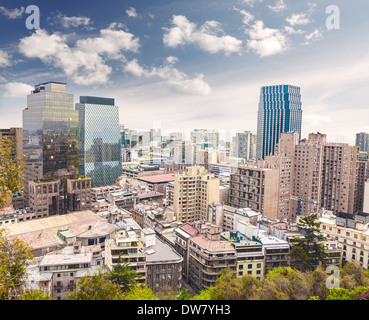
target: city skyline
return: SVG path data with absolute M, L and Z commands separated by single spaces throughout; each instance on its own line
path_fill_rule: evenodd
M 88 6 L 64 1 L 62 7 L 46 1 L 34 1 L 41 11 L 40 30 L 28 30 L 25 25 L 27 3 L 20 1 L 3 1 L 0 7 L 0 26 L 2 35 L 0 45 L 1 127 L 22 127 L 22 110 L 26 105 L 26 97 L 36 84 L 48 81 L 68 82 L 68 93 L 74 94 L 74 103 L 81 96 L 90 95 L 115 98 L 120 110 L 120 121 L 126 128 L 149 130 L 154 122 L 160 122 L 163 129 L 170 131 L 200 128 L 212 128 L 256 132 L 260 86 L 268 85 L 289 84 L 301 87 L 302 105 L 302 138 L 306 138 L 309 133 L 318 131 L 327 134 L 328 141 L 355 143 L 355 133 L 369 131 L 366 121 L 366 100 L 362 92 L 368 82 L 367 42 L 364 32 L 368 26 L 365 9 L 369 4 L 359 1 L 360 5 L 353 6 L 341 0 L 331 3 L 327 1 L 296 3 L 287 0 L 217 1 L 194 2 L 164 1 L 159 4 L 129 1 L 110 1 L 109 6 L 102 7 L 97 1 L 89 1 Z M 328 31 L 325 24 L 328 16 L 325 9 L 333 3 L 340 9 L 340 29 Z

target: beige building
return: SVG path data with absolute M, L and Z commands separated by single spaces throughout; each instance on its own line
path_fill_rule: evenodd
M 230 184 L 230 196 L 229 205 L 239 208 L 249 208 L 260 213 L 268 218 L 273 220 L 278 218 L 279 206 L 279 170 L 276 165 L 265 161 L 259 161 L 256 163 L 247 163 L 238 167 L 236 173 L 231 175 Z
M 265 158 L 268 163 L 274 163 L 279 170 L 278 206 L 278 219 L 282 219 L 290 217 L 291 203 L 291 193 L 293 177 L 293 169 L 294 153 L 295 149 L 298 144 L 299 140 L 299 133 L 281 133 L 279 142 L 276 146 L 274 154 Z
M 367 179 L 368 165 L 368 161 L 367 157 L 362 157 L 358 148 L 344 143 L 328 143 L 325 134 L 318 133 L 316 134 L 310 133 L 308 139 L 304 139 L 296 146 L 293 167 L 292 197 L 301 197 L 320 204 L 316 205 L 305 202 L 301 202 L 301 214 L 306 215 L 315 212 L 319 212 L 320 208 L 336 213 L 340 212 L 351 213 L 359 212 L 363 210 L 364 195 L 364 184 Z M 297 205 L 297 201 L 291 201 L 291 217 L 293 221 L 296 217 Z
M 29 181 L 27 185 L 28 189 L 28 205 L 33 209 L 32 218 L 42 218 L 60 213 L 61 208 L 66 208 L 68 212 L 88 210 L 91 208 L 91 178 L 78 178 L 76 179 L 66 179 L 66 190 L 62 191 L 60 189 L 62 185 L 59 179 L 54 180 L 34 181 Z M 61 194 L 65 194 L 65 197 L 62 197 Z
M 233 232 L 226 232 L 222 233 L 222 237 L 227 240 L 231 242 L 235 247 L 237 255 L 237 276 L 240 277 L 247 275 L 253 276 L 260 280 L 264 275 L 264 259 L 263 246 L 261 242 L 257 240 L 251 240 L 238 231 Z
M 137 272 L 141 274 L 141 277 L 137 281 L 145 283 L 146 279 L 146 256 L 144 250 L 144 245 L 140 239 L 134 231 L 118 230 L 114 238 L 106 241 L 105 250 L 105 263 L 108 268 L 112 271 L 113 266 L 124 261 L 129 261 L 129 266 Z
M 330 211 L 324 211 L 319 220 L 321 233 L 333 239 L 336 239 L 338 246 L 342 251 L 342 262 L 356 261 L 362 265 L 364 269 L 369 269 L 369 214 L 362 212 L 355 215 L 340 213 L 335 215 Z M 339 255 L 336 259 L 340 259 Z
M 199 290 L 207 289 L 214 285 L 219 277 L 222 269 L 229 267 L 231 272 L 236 273 L 237 262 L 237 258 L 235 246 L 230 242 L 221 238 L 221 228 L 208 222 L 198 221 L 192 225 L 201 233 L 188 239 L 188 281 Z
M 219 189 L 220 183 L 219 179 L 215 178 L 213 174 L 209 173 L 203 166 L 194 166 L 192 167 L 188 167 L 185 172 L 175 174 L 173 196 L 173 200 L 174 214 L 177 220 L 183 222 L 190 222 L 200 220 L 207 220 L 209 202 L 210 203 L 219 201 Z

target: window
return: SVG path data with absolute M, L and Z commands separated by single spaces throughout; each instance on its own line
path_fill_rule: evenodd
M 252 264 L 248 264 L 248 269 L 252 269 Z

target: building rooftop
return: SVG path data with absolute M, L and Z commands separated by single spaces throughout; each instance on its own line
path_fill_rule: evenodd
M 154 246 L 147 247 L 145 251 L 146 255 L 146 261 L 147 263 L 164 262 L 164 261 L 171 262 L 179 262 L 183 260 L 182 256 L 181 256 L 174 250 L 172 248 L 157 237 L 156 237 Z
M 208 251 L 213 252 L 234 251 L 235 249 L 234 245 L 230 242 L 225 240 L 210 240 L 203 235 L 197 235 L 199 236 L 192 237 L 190 240 L 201 248 Z
M 262 245 L 260 241 L 251 240 L 241 233 L 239 232 L 232 232 L 226 231 L 228 232 L 223 232 L 221 233 L 221 237 L 222 237 L 233 243 L 236 247 L 251 246 L 260 246 Z
M 154 191 L 141 191 L 143 192 L 138 191 L 137 194 L 140 199 L 143 199 L 151 197 L 159 197 L 163 196 L 163 193 L 161 193 Z
M 40 267 L 49 266 L 67 265 L 74 264 L 91 264 L 92 260 L 93 254 L 92 252 L 86 252 L 88 253 L 68 254 L 63 253 L 59 254 L 52 254 L 50 255 L 48 254 L 44 256 L 39 265 Z
M 115 227 L 114 225 L 109 223 L 105 220 L 101 221 L 98 221 L 94 226 L 94 227 L 87 231 L 78 235 L 78 237 L 83 238 L 91 238 L 112 233 L 115 231 Z
M 98 221 L 104 221 L 106 220 L 89 210 L 85 211 L 74 212 L 63 215 L 60 215 L 27 221 L 15 224 L 7 225 L 4 226 L 7 232 L 7 236 L 16 237 L 28 243 L 31 248 L 35 249 L 62 244 L 65 242 L 59 237 L 56 236 L 59 229 L 67 229 L 77 236 L 87 231 L 90 227 L 95 225 Z
M 146 176 L 145 176 L 137 178 L 138 180 L 143 181 L 149 183 L 167 183 L 173 181 L 174 181 L 174 174 L 170 173 L 166 174 L 160 175 Z
M 179 229 L 185 232 L 191 236 L 194 236 L 199 233 L 199 230 L 192 226 L 188 223 L 187 223 L 183 224 L 183 225 L 179 227 Z

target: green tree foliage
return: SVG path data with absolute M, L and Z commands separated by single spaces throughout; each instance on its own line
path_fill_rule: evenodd
M 136 279 L 140 278 L 142 276 L 130 267 L 128 262 L 126 261 L 122 261 L 122 263 L 117 263 L 119 264 L 114 265 L 111 271 L 105 274 L 106 279 L 118 285 L 119 288 L 121 292 L 125 292 L 129 290 L 136 282 Z
M 317 296 L 320 300 L 325 300 L 328 294 L 329 294 L 329 290 L 326 285 L 326 281 L 328 277 L 328 275 L 325 271 L 320 268 L 315 269 L 310 275 L 308 272 L 308 279 L 309 295 L 312 296 Z
M 201 290 L 199 294 L 195 295 L 191 300 L 212 300 L 210 290 L 212 288 L 205 290 Z
M 320 224 L 321 224 L 318 220 L 318 214 L 310 214 L 299 219 L 297 225 L 304 235 L 304 238 L 295 238 L 296 247 L 300 247 L 306 254 L 312 267 L 313 268 L 320 263 L 324 266 L 325 264 L 325 259 L 327 255 L 324 246 L 321 242 L 324 240 L 324 236 L 320 232 Z M 301 254 L 300 256 L 300 263 L 301 261 Z
M 221 276 L 217 279 L 215 287 L 209 288 L 209 293 L 212 300 L 247 300 L 251 298 L 253 294 L 253 290 L 256 288 L 257 284 L 256 278 L 247 276 L 241 278 L 232 273 L 229 266 L 221 271 Z
M 52 300 L 52 299 L 49 294 L 45 293 L 43 290 L 39 290 L 33 289 L 32 290 L 28 290 L 23 293 L 20 297 L 19 300 Z
M 327 300 L 357 300 L 358 295 L 359 296 L 366 291 L 367 291 L 368 288 L 362 287 L 358 287 L 357 289 L 352 290 L 341 288 L 337 288 L 339 289 L 333 288 L 331 289 L 329 294 L 326 299 Z
M 7 237 L 4 229 L 0 229 L 0 300 L 17 300 L 24 292 L 24 282 L 27 276 L 26 268 L 31 264 L 32 254 L 29 246 L 20 239 Z
M 291 250 L 288 256 L 290 260 L 290 267 L 291 267 L 296 270 L 302 271 L 304 272 L 309 270 L 313 270 L 313 267 L 309 257 L 305 250 L 301 249 L 303 248 L 299 246 L 294 246 Z
M 161 291 L 157 292 L 156 295 L 159 300 L 177 300 L 178 296 L 180 295 L 180 291 L 171 287 L 167 285 L 168 286 L 164 286 Z
M 129 289 L 129 290 L 120 295 L 120 299 L 123 300 L 156 300 L 157 298 L 153 292 L 150 288 L 143 284 L 137 284 L 133 286 Z
M 119 300 L 119 288 L 117 284 L 107 280 L 100 269 L 96 274 L 92 275 L 88 274 L 82 277 L 77 281 L 76 285 L 76 289 L 72 292 L 67 294 L 68 300 Z
M 177 298 L 177 300 L 189 300 L 191 299 L 191 295 L 189 294 L 187 289 L 184 288 L 181 292 Z
M 308 279 L 307 274 L 293 269 L 290 267 L 281 267 L 268 271 L 266 276 L 261 282 L 261 284 L 255 293 L 255 298 L 259 300 L 304 300 L 308 299 L 309 295 Z
M 22 193 L 23 179 L 23 173 L 25 166 L 25 159 L 16 157 L 16 143 L 14 138 L 5 137 L 0 140 L 0 208 L 4 207 L 7 203 L 7 199 L 14 194 L 18 193 Z
M 347 289 L 352 290 L 357 287 L 368 287 L 369 285 L 369 276 L 367 272 L 363 269 L 361 265 L 357 262 L 351 261 L 353 262 L 349 262 L 341 269 L 340 276 L 340 287 Z

